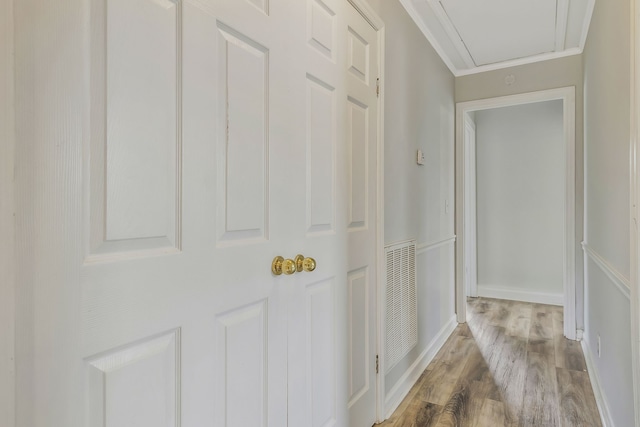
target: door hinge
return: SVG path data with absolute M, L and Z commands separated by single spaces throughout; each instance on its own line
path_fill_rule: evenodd
M 380 78 L 377 78 L 376 83 L 376 94 L 378 98 L 380 94 Z
M 380 356 L 376 355 L 376 374 L 379 374 L 379 357 Z

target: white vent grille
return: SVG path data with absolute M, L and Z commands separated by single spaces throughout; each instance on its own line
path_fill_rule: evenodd
M 393 368 L 417 343 L 417 296 L 416 273 L 416 246 L 415 239 L 385 247 L 386 263 L 386 356 L 385 364 L 386 372 Z

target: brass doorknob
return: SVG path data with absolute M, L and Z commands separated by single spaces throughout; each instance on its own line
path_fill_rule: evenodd
M 316 267 L 316 262 L 313 258 L 307 257 L 306 259 L 303 255 L 299 254 L 294 259 L 296 266 L 296 271 L 299 272 L 305 271 L 310 272 L 314 271 Z
M 285 259 L 281 256 L 277 256 L 273 259 L 271 272 L 275 275 L 283 275 L 281 274 L 289 275 L 294 274 L 297 270 L 296 264 L 293 260 L 289 259 Z

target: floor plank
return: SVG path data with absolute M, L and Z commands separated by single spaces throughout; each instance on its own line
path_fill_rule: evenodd
M 532 320 L 529 338 L 533 338 L 552 339 L 554 333 L 553 326 L 552 311 L 545 306 L 544 305 L 536 304 L 533 309 Z
M 563 315 L 561 307 L 482 298 L 468 300 L 468 323 L 458 326 L 390 419 L 381 424 L 385 427 L 493 427 L 556 426 L 567 427 L 588 426 L 601 427 L 600 420 L 580 344 L 563 337 Z
M 531 324 L 531 316 L 533 308 L 530 304 L 520 303 L 514 306 L 511 317 L 507 323 L 506 330 L 507 335 L 517 336 L 525 338 L 528 337 Z
M 563 337 L 562 339 L 565 341 L 565 351 L 563 355 L 564 363 L 564 367 L 567 369 L 579 371 L 586 371 L 586 364 L 580 343 L 576 341 L 572 341 L 567 339 Z
M 428 374 L 425 382 L 416 395 L 416 399 L 425 402 L 433 403 L 444 406 L 447 402 L 456 385 L 458 378 L 454 372 L 449 371 L 448 365 L 440 361 L 438 361 L 435 365 L 433 370 L 430 370 Z
M 490 399 L 485 399 L 481 412 L 473 427 L 506 427 L 510 426 L 505 416 L 504 403 Z
M 559 409 L 556 387 L 556 383 L 555 368 L 553 363 L 549 363 L 549 358 L 543 354 L 533 352 L 529 352 L 527 372 L 525 383 L 524 401 L 520 418 L 520 422 L 523 427 L 537 427 L 542 426 L 551 427 L 555 427 L 559 425 L 559 419 L 558 415 Z
M 445 406 L 436 426 L 439 427 L 461 427 L 467 418 L 468 401 L 469 397 L 469 391 L 466 385 L 460 385 L 451 395 Z
M 560 406 L 562 410 L 560 413 L 561 427 L 571 427 L 586 426 L 601 427 L 601 424 L 597 409 L 592 403 L 595 401 L 587 372 L 572 371 L 567 369 L 556 368 Z
M 394 427 L 427 427 L 434 426 L 442 413 L 443 407 L 435 404 L 416 400 L 412 402 L 407 409 L 398 420 L 394 423 Z

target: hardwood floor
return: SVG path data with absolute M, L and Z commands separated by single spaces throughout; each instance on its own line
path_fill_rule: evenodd
M 380 425 L 386 427 L 553 427 L 557 426 L 602 427 L 580 344 L 563 338 L 563 313 L 560 307 L 511 301 L 477 298 L 468 302 L 468 323 L 459 326 L 425 371 L 392 417 Z

